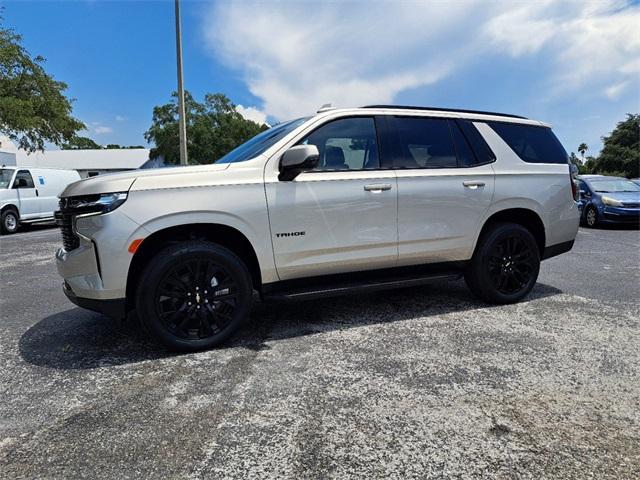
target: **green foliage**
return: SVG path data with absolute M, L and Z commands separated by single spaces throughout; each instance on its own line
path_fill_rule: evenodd
M 85 128 L 83 123 L 71 116 L 71 101 L 63 94 L 67 87 L 65 83 L 57 81 L 47 74 L 42 66 L 44 59 L 39 56 L 32 58 L 21 44 L 22 37 L 12 30 L 0 26 L 0 132 L 18 143 L 19 147 L 28 151 L 43 150 L 45 143 L 49 142 L 60 145 L 70 141 L 76 132 Z
M 627 114 L 627 119 L 619 122 L 609 136 L 602 137 L 603 143 L 603 149 L 597 158 L 591 156 L 587 157 L 583 167 L 579 173 L 600 174 L 618 176 L 630 178 L 636 178 L 640 176 L 640 114 Z M 587 145 L 581 143 L 581 147 Z
M 269 127 L 244 118 L 235 109 L 235 105 L 223 94 L 206 94 L 203 103 L 197 102 L 189 92 L 185 92 L 185 111 L 186 115 L 188 158 L 189 164 L 202 164 L 213 163 L 237 146 Z M 152 126 L 145 133 L 145 140 L 155 143 L 155 147 L 151 149 L 150 158 L 162 156 L 166 164 L 179 164 L 179 137 L 177 95 L 175 91 L 172 95 L 172 102 L 153 108 Z
M 578 147 L 578 151 L 581 155 L 583 160 L 584 160 L 584 156 L 589 147 L 588 146 L 587 144 L 583 142 Z
M 101 149 L 102 147 L 90 138 L 86 137 L 78 136 L 74 136 L 67 142 L 61 145 L 61 149 L 66 150 L 92 149 Z

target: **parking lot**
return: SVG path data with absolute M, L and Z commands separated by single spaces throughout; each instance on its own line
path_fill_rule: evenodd
M 538 284 L 527 301 L 511 306 L 486 306 L 471 297 L 461 281 L 410 289 L 302 303 L 257 305 L 249 325 L 224 348 L 188 355 L 170 355 L 149 342 L 132 326 L 117 327 L 104 317 L 73 307 L 62 294 L 52 255 L 60 242 L 57 229 L 39 228 L 0 238 L 0 478 L 348 478 L 636 478 L 640 477 L 640 235 L 637 230 L 581 230 L 571 253 L 544 262 Z

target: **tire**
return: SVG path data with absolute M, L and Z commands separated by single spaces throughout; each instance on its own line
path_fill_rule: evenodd
M 231 336 L 249 316 L 253 295 L 251 277 L 244 263 L 228 249 L 207 241 L 189 241 L 170 246 L 160 251 L 154 256 L 141 275 L 136 293 L 136 310 L 142 324 L 154 338 L 172 351 L 199 351 L 219 345 Z
M 0 229 L 3 234 L 12 234 L 17 232 L 19 225 L 19 217 L 16 211 L 10 208 L 1 213 L 0 220 Z
M 538 276 L 540 264 L 540 252 L 536 241 L 530 231 L 518 224 L 506 223 L 495 223 L 480 238 L 472 259 L 465 273 L 465 281 L 474 295 L 487 302 L 497 304 L 515 303 L 527 295 L 535 284 Z
M 598 223 L 597 212 L 596 208 L 591 205 L 585 210 L 584 221 L 585 226 L 589 228 L 593 228 L 597 227 Z

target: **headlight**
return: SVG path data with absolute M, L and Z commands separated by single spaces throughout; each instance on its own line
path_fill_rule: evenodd
M 623 206 L 623 203 L 619 201 L 612 198 L 606 196 L 602 196 L 601 199 L 604 204 L 610 206 L 614 206 L 619 207 Z
M 124 203 L 127 198 L 127 192 L 118 192 L 114 193 L 110 193 L 72 197 L 68 197 L 62 200 L 66 203 L 63 209 L 77 214 L 92 213 L 106 213 L 114 210 Z

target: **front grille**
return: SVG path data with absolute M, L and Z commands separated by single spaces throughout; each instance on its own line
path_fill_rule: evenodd
M 623 207 L 630 208 L 640 208 L 640 203 L 636 202 L 623 202 Z
M 61 231 L 63 246 L 66 251 L 70 251 L 79 247 L 80 243 L 79 237 L 73 232 L 73 219 L 74 215 L 67 207 L 67 202 L 65 198 L 61 198 L 59 204 L 59 210 L 55 212 L 55 217 L 57 225 L 60 227 Z

